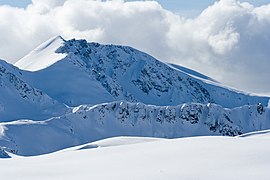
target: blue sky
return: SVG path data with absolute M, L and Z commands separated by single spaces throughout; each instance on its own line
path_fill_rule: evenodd
M 186 15 L 191 16 L 196 15 L 199 13 L 204 9 L 215 2 L 215 0 L 187 0 L 189 1 L 183 0 L 157 0 L 164 8 L 172 11 L 177 13 L 181 15 Z M 32 2 L 30 1 L 32 0 L 0 0 L 0 5 L 2 5 L 4 4 L 19 7 L 25 7 Z M 260 6 L 261 5 L 270 3 L 270 0 L 244 0 L 246 1 L 251 3 L 256 6 Z
M 195 15 L 200 12 L 206 8 L 210 5 L 214 3 L 217 0 L 157 0 L 164 8 L 181 14 L 195 14 Z M 245 2 L 249 2 L 252 4 L 256 6 L 260 6 L 261 5 L 270 3 L 270 0 L 239 0 L 242 2 L 247 1 Z
M 19 7 L 26 7 L 30 2 L 31 4 L 31 0 L 0 0 L 0 4 L 3 5 L 9 5 Z

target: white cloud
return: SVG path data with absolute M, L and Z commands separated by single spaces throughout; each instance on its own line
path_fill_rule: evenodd
M 164 9 L 156 2 L 150 1 L 125 2 L 121 0 L 113 0 L 109 1 L 93 0 L 34 0 L 26 9 L 22 9 L 5 6 L 0 6 L 0 58 L 14 62 L 31 50 L 36 46 L 52 36 L 60 34 L 67 39 L 72 38 L 85 38 L 90 41 L 128 45 L 147 52 L 162 60 L 172 62 L 193 68 L 235 87 L 255 92 L 269 92 L 270 86 L 269 76 L 270 58 L 270 4 L 259 7 L 255 7 L 248 3 L 241 3 L 235 0 L 222 0 L 205 9 L 199 16 L 192 19 L 186 19 Z

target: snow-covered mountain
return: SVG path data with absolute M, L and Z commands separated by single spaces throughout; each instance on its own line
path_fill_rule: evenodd
M 15 64 L 17 68 L 1 60 L 0 65 L 0 123 L 0 156 L 6 156 L 6 151 L 21 155 L 37 155 L 52 152 L 73 146 L 115 136 L 139 136 L 171 138 L 206 135 L 213 135 L 236 136 L 240 134 L 257 130 L 270 129 L 270 120 L 269 97 L 262 97 L 238 91 L 227 87 L 202 74 L 180 66 L 164 63 L 144 53 L 130 47 L 111 45 L 103 45 L 96 43 L 88 43 L 84 40 L 66 40 L 58 36 L 49 40 L 41 45 Z
M 0 60 L 0 122 L 9 121 L 13 120 L 26 118 L 37 119 L 39 120 L 63 114 L 68 110 L 64 105 L 49 97 L 47 94 L 40 90 L 36 89 L 31 86 L 21 78 L 24 72 L 13 66 L 9 64 L 4 61 Z
M 126 100 L 132 102 L 141 102 L 146 104 L 159 105 L 176 105 L 187 102 L 206 103 L 215 103 L 228 108 L 261 103 L 266 107 L 270 97 L 263 97 L 255 96 L 225 87 L 209 78 L 198 73 L 182 67 L 174 65 L 170 65 L 157 60 L 149 55 L 132 48 L 124 46 L 108 45 L 103 45 L 96 43 L 88 43 L 84 40 L 72 40 L 66 41 L 62 38 L 58 36 L 44 43 L 35 50 L 15 64 L 19 68 L 30 71 L 24 77 L 33 86 L 44 91 L 53 98 L 70 106 L 77 106 L 81 104 L 93 104 L 116 101 L 117 100 Z
M 213 135 L 236 136 L 248 132 L 270 128 L 270 109 L 260 105 L 246 106 L 230 109 L 225 109 L 220 106 L 213 104 L 200 104 L 194 103 L 175 106 L 161 106 L 146 105 L 141 103 L 119 102 L 114 102 L 91 106 L 83 105 L 73 109 L 73 112 L 62 116 L 50 119 L 46 121 L 37 121 L 25 120 L 1 123 L 0 128 L 0 146 L 5 147 L 6 151 L 15 153 L 21 155 L 35 155 L 47 153 L 63 149 L 69 147 L 110 137 L 121 136 L 138 136 L 151 137 L 174 138 L 192 136 Z

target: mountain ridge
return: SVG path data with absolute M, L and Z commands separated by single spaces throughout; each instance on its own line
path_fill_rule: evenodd
M 9 64 L 4 61 L 0 61 L 0 122 L 13 120 L 25 118 L 39 119 L 39 120 L 62 114 L 68 111 L 66 107 L 62 104 L 48 96 L 46 93 L 29 85 L 22 77 L 23 73 L 24 72 L 15 67 Z
M 156 105 L 175 105 L 186 102 L 209 103 L 215 103 L 229 108 L 240 106 L 247 104 L 256 104 L 261 103 L 266 107 L 270 97 L 265 97 L 252 95 L 230 88 L 224 87 L 220 84 L 207 77 L 195 72 L 191 75 L 181 69 L 173 68 L 169 65 L 159 61 L 147 54 L 130 47 L 113 45 L 103 45 L 96 43 L 89 43 L 85 40 L 75 40 L 75 39 L 64 41 L 60 39 L 63 44 L 56 49 L 55 54 L 62 54 L 64 58 L 49 66 L 34 72 L 28 72 L 28 80 L 33 86 L 43 90 L 52 97 L 70 106 L 77 106 L 81 104 L 91 104 L 102 103 L 109 101 L 127 100 L 132 102 L 136 101 Z M 81 89 L 91 89 L 87 92 L 83 91 L 81 96 L 77 89 L 73 89 L 67 82 L 73 82 L 75 85 L 79 78 L 70 76 L 73 72 L 77 77 L 82 77 L 84 83 L 92 81 L 86 85 L 81 84 Z M 94 88 L 102 91 L 101 95 L 96 91 L 97 96 L 101 97 L 106 95 L 106 98 L 101 100 L 92 98 L 93 102 L 89 99 L 84 101 L 76 99 L 81 97 L 86 93 L 89 97 Z M 46 81 L 63 86 L 63 88 L 52 88 Z M 23 68 L 23 64 L 20 60 L 16 65 Z M 31 63 L 35 57 L 31 58 L 31 54 L 27 57 Z M 56 73 L 61 74 L 62 78 L 57 80 Z M 72 90 L 68 92 L 64 92 L 68 89 Z M 44 81 L 44 77 L 48 78 Z M 62 94 L 61 98 L 58 94 Z M 196 78 L 196 75 L 201 77 Z
M 176 106 L 161 106 L 147 105 L 140 103 L 132 103 L 123 101 L 92 105 L 82 105 L 76 108 L 70 113 L 49 119 L 45 121 L 38 121 L 24 120 L 2 123 L 0 125 L 0 146 L 4 146 L 6 151 L 25 156 L 30 156 L 44 154 L 52 152 L 70 147 L 111 137 L 122 136 L 136 136 L 166 138 L 172 138 L 213 135 L 218 136 L 236 136 L 253 131 L 269 129 L 270 125 L 270 109 L 258 105 L 238 107 L 232 109 L 224 108 L 218 105 L 212 104 L 187 103 Z

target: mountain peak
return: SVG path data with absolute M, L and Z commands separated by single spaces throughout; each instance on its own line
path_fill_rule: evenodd
M 30 78 L 33 86 L 45 91 L 53 98 L 70 106 L 77 106 L 81 104 L 94 104 L 122 100 L 126 100 L 132 102 L 143 102 L 143 103 L 163 106 L 170 105 L 174 106 L 184 102 L 208 103 L 214 103 L 230 108 L 244 105 L 262 103 L 264 106 L 268 104 L 269 98 L 253 96 L 239 91 L 224 87 L 210 78 L 196 72 L 174 65 L 170 65 L 162 62 L 147 54 L 137 50 L 131 47 L 115 45 L 104 45 L 84 40 L 71 39 L 66 41 L 60 36 L 56 36 L 43 43 L 25 57 L 15 64 L 21 69 L 31 71 L 40 71 L 32 74 Z
M 55 36 L 49 39 L 40 45 L 35 49 L 34 50 L 35 52 L 39 52 L 44 50 L 55 44 L 62 43 L 66 42 L 65 41 L 60 35 L 56 36 Z
M 57 49 L 65 43 L 65 40 L 60 36 L 55 36 L 46 41 L 40 45 L 24 57 L 14 64 L 21 69 L 31 71 L 36 71 L 47 68 L 48 67 L 60 60 L 64 58 L 66 56 L 63 54 L 59 54 L 55 52 Z

